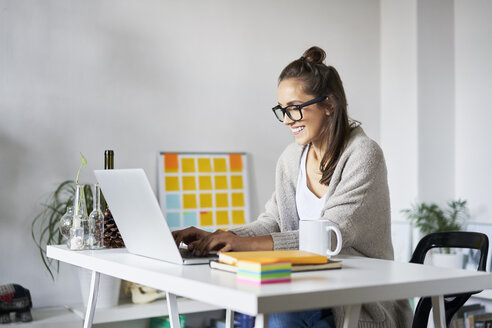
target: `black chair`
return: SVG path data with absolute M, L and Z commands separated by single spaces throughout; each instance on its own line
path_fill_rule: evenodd
M 453 231 L 451 232 L 444 232 L 432 233 L 423 237 L 415 248 L 410 263 L 416 263 L 423 264 L 427 251 L 433 248 L 437 248 L 441 247 L 448 248 L 464 248 L 480 250 L 480 258 L 478 268 L 479 271 L 486 271 L 486 266 L 489 243 L 487 235 L 476 232 Z M 444 303 L 445 307 L 446 326 L 450 328 L 450 323 L 453 316 L 465 303 L 472 295 L 481 291 L 467 293 L 450 295 L 445 295 Z M 430 297 L 424 297 L 419 300 L 415 311 L 412 328 L 418 328 L 427 327 L 430 312 L 432 305 Z

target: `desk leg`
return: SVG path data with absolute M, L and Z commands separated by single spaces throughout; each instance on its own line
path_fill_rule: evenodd
M 354 304 L 352 305 L 346 306 L 344 319 L 343 328 L 354 328 L 358 326 L 358 322 L 361 308 L 361 304 Z
M 83 328 L 91 328 L 92 326 L 95 310 L 97 299 L 100 276 L 100 272 L 92 271 L 91 280 L 90 290 L 89 295 L 88 302 L 85 315 Z
M 234 328 L 234 311 L 233 311 L 230 309 L 226 309 L 226 316 L 225 327 L 228 328 Z
M 268 314 L 257 314 L 255 320 L 255 328 L 267 328 L 268 326 Z
M 444 301 L 444 296 L 440 295 L 442 296 L 434 296 L 431 298 L 432 302 L 432 307 L 434 323 L 434 327 L 437 327 L 446 328 L 445 310 Z
M 178 309 L 176 295 L 168 292 L 166 292 L 167 304 L 169 317 L 171 328 L 179 328 L 180 326 Z

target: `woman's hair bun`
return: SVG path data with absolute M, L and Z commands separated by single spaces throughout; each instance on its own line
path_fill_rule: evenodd
M 326 54 L 324 50 L 316 46 L 314 46 L 305 51 L 301 58 L 301 59 L 306 60 L 306 61 L 311 63 L 318 64 L 323 62 L 326 56 Z

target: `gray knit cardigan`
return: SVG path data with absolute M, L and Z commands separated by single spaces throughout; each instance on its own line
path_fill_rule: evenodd
M 327 191 L 326 202 L 321 214 L 322 219 L 331 221 L 332 224 L 338 226 L 342 234 L 342 249 L 341 254 L 345 254 L 393 260 L 393 252 L 391 233 L 390 204 L 386 167 L 382 151 L 376 142 L 366 136 L 362 128 L 358 126 L 352 129 L 348 143 L 337 164 Z M 230 230 L 236 234 L 242 236 L 258 236 L 271 234 L 275 249 L 298 249 L 298 225 L 299 219 L 296 207 L 296 189 L 300 163 L 303 147 L 292 143 L 284 151 L 278 161 L 276 169 L 275 190 L 264 211 L 255 222 Z M 358 327 L 411 327 L 412 313 L 408 300 L 395 301 L 365 304 L 362 307 Z M 342 327 L 344 313 L 343 307 L 334 307 L 333 310 L 337 327 Z

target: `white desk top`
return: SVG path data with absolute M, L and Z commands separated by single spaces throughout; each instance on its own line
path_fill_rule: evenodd
M 130 254 L 124 249 L 113 249 L 78 251 L 69 251 L 66 246 L 47 246 L 47 254 L 51 258 L 126 280 L 135 282 L 224 308 L 249 314 L 268 313 L 327 307 L 426 296 L 433 296 L 492 288 L 492 274 L 488 273 L 444 268 L 357 257 L 341 257 L 344 269 L 293 273 L 291 283 L 254 286 L 236 282 L 235 274 L 211 269 L 206 265 L 178 265 Z

